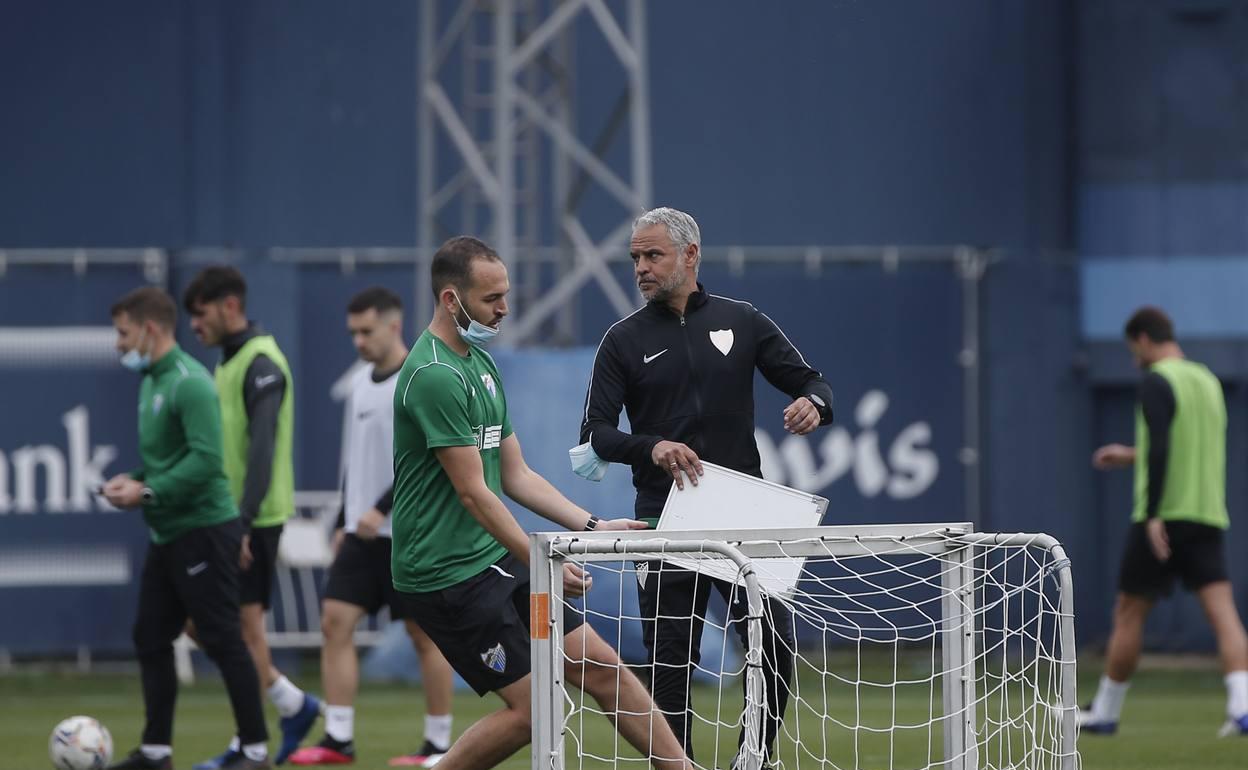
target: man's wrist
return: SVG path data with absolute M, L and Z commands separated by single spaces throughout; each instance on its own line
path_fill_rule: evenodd
M 595 514 L 590 514 L 588 519 L 582 530 L 585 531 L 594 531 L 598 526 L 600 519 Z

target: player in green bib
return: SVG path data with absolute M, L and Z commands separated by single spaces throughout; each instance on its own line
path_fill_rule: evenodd
M 394 398 L 394 485 L 392 567 L 393 582 L 407 617 L 414 617 L 459 674 L 480 695 L 495 691 L 505 705 L 468 728 L 438 763 L 439 770 L 483 770 L 495 766 L 529 743 L 531 732 L 528 538 L 501 499 L 503 493 L 540 515 L 571 530 L 645 528 L 632 519 L 599 520 L 573 503 L 526 465 L 509 419 L 506 394 L 496 364 L 482 346 L 497 334 L 507 312 L 508 274 L 501 260 L 491 248 L 476 238 L 458 237 L 443 243 L 432 261 L 432 285 L 437 305 L 430 327 L 416 340 L 400 372 Z M 565 612 L 566 679 L 591 695 L 614 720 L 621 735 L 661 770 L 684 770 L 693 767 L 640 681 L 622 665 L 616 652 L 574 612 Z M 580 569 L 568 564 L 563 573 L 565 593 L 578 597 L 590 586 Z M 586 666 L 587 659 L 604 665 Z
M 265 612 L 269 607 L 283 525 L 294 511 L 293 432 L 294 414 L 294 390 L 290 367 L 275 339 L 246 316 L 247 285 L 240 271 L 230 266 L 211 266 L 202 270 L 185 289 L 183 303 L 190 315 L 192 329 L 204 345 L 220 347 L 223 353 L 214 373 L 221 406 L 224 470 L 245 531 L 240 557 L 241 575 L 240 598 L 243 633 L 265 690 L 279 712 L 282 740 L 274 759 L 282 765 L 310 730 L 320 711 L 320 700 L 298 688 L 273 665 L 265 630 Z M 236 738 L 221 755 L 193 766 L 195 770 L 216 770 L 239 750 Z
M 1228 718 L 1219 735 L 1248 735 L 1248 637 L 1237 611 L 1225 564 L 1223 533 L 1230 526 L 1225 501 L 1226 410 L 1221 383 L 1204 365 L 1186 359 L 1175 338 L 1171 320 L 1162 310 L 1148 306 L 1137 311 L 1126 324 L 1125 335 L 1130 351 L 1145 375 L 1141 381 L 1135 423 L 1135 446 L 1112 444 L 1097 449 L 1092 462 L 1099 469 L 1135 467 L 1134 508 L 1119 576 L 1119 590 L 1107 654 L 1106 669 L 1091 707 L 1080 714 L 1082 732 L 1107 735 L 1116 732 L 1129 680 L 1137 667 L 1145 621 L 1157 598 L 1169 593 L 1176 578 L 1197 595 L 1214 631 L 1225 674 Z

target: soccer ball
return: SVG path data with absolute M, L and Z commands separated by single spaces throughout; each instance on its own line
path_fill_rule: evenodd
M 54 767 L 60 770 L 101 770 L 111 761 L 113 750 L 112 738 L 107 728 L 93 718 L 85 716 L 73 716 L 59 723 L 53 731 L 49 740 L 49 754 Z

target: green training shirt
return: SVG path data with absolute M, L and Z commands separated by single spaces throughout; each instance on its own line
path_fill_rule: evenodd
M 164 544 L 191 530 L 218 524 L 239 517 L 223 471 L 220 409 L 213 381 L 202 365 L 176 345 L 144 374 L 140 390 L 138 423 L 141 469 L 133 474 L 155 493 L 155 502 L 142 508 L 154 544 Z
M 1227 415 L 1221 384 L 1205 365 L 1179 358 L 1166 358 L 1151 366 L 1149 370 L 1163 376 L 1174 393 L 1175 413 L 1170 427 L 1165 479 L 1157 514 L 1162 520 L 1189 521 L 1223 529 L 1229 526 L 1225 497 L 1226 480 L 1225 454 Z M 1136 406 L 1136 453 L 1133 522 L 1143 522 L 1147 519 L 1149 431 L 1141 408 Z
M 484 350 L 471 345 L 468 356 L 460 356 L 427 329 L 413 346 L 399 374 L 394 400 L 394 504 L 391 514 L 393 531 L 392 566 L 394 588 L 411 593 L 441 590 L 478 574 L 507 554 L 506 548 L 484 529 L 461 503 L 459 497 L 433 450 L 439 447 L 476 446 L 481 456 L 486 484 L 496 495 L 502 497 L 500 443 L 512 434 L 501 379 L 494 361 Z

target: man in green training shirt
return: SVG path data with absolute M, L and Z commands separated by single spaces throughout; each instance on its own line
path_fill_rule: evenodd
M 503 493 L 547 519 L 573 530 L 645 528 L 631 518 L 601 521 L 576 505 L 526 465 L 510 423 L 502 380 L 492 358 L 480 347 L 496 335 L 507 312 L 508 274 L 497 254 L 479 239 L 459 236 L 441 245 L 432 262 L 432 288 L 438 305 L 428 329 L 415 342 L 400 372 L 394 395 L 394 483 L 392 573 L 399 603 L 421 626 L 458 673 L 481 696 L 495 691 L 505 705 L 468 728 L 438 763 L 439 770 L 483 770 L 495 766 L 530 742 L 530 685 L 529 577 L 527 537 L 500 498 Z M 615 651 L 575 613 L 565 613 L 565 678 L 591 695 L 615 721 L 620 734 L 659 770 L 685 770 L 692 767 L 672 731 L 637 678 L 620 661 Z M 562 575 L 568 596 L 581 596 L 590 584 L 582 570 L 567 564 Z
M 264 611 L 269 608 L 282 526 L 294 511 L 293 431 L 294 415 L 293 384 L 288 362 L 272 336 L 246 318 L 247 285 L 239 270 L 228 266 L 209 266 L 200 272 L 183 293 L 184 305 L 191 317 L 191 328 L 205 345 L 222 347 L 222 358 L 214 373 L 221 404 L 225 472 L 243 524 L 241 608 L 243 633 L 264 687 L 279 713 L 282 739 L 275 758 L 276 764 L 283 764 L 308 733 L 320 711 L 320 700 L 298 688 L 273 665 L 265 633 Z M 194 770 L 215 770 L 239 750 L 237 735 L 222 755 L 194 766 Z
M 1138 662 L 1144 624 L 1155 601 L 1171 591 L 1174 580 L 1181 578 L 1185 587 L 1196 593 L 1216 636 L 1227 688 L 1227 719 L 1219 735 L 1248 735 L 1248 639 L 1236 608 L 1225 564 L 1223 535 L 1229 524 L 1225 500 L 1226 410 L 1221 383 L 1204 365 L 1187 360 L 1176 340 L 1171 319 L 1160 308 L 1143 307 L 1131 316 L 1124 329 L 1127 345 L 1144 374 L 1139 388 L 1134 447 L 1114 444 L 1099 448 L 1092 459 L 1098 469 L 1135 467 L 1134 508 L 1119 577 L 1119 589 L 1104 673 L 1092 706 L 1080 714 L 1081 730 L 1095 735 L 1116 733 L 1125 694 Z
M 202 648 L 219 667 L 233 707 L 240 743 L 240 753 L 224 766 L 225 770 L 256 770 L 267 767 L 267 737 L 256 671 L 240 631 L 238 556 L 243 532 L 223 471 L 220 415 L 215 387 L 205 368 L 173 342 L 177 306 L 163 290 L 148 286 L 128 293 L 111 310 L 122 365 L 143 375 L 139 401 L 139 447 L 142 465 L 135 471 L 110 478 L 102 490 L 109 502 L 120 509 L 141 506 L 151 539 L 140 580 L 138 612 L 133 631 L 147 715 L 141 745 L 110 770 L 171 770 L 172 735 L 177 683 L 172 643 L 189 618 L 195 622 Z

